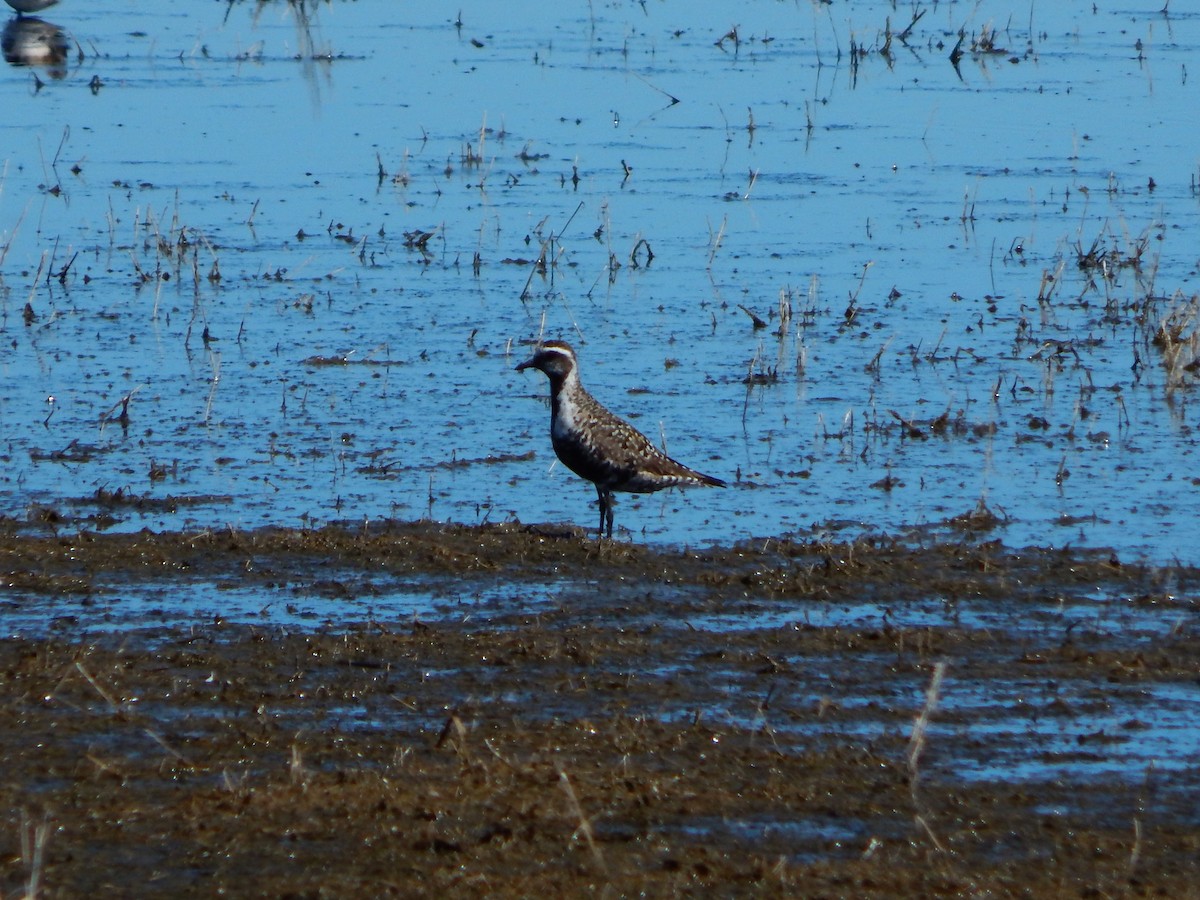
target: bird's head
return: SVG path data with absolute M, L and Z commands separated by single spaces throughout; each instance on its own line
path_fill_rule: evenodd
M 560 381 L 568 377 L 576 368 L 577 363 L 575 354 L 571 346 L 567 342 L 556 340 L 550 340 L 540 345 L 532 357 L 516 366 L 516 371 L 522 371 L 529 368 L 535 368 L 543 372 L 553 381 Z

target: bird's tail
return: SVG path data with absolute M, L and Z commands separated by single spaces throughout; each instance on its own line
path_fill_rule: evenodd
M 727 483 L 720 479 L 692 470 L 694 475 L 701 484 L 706 486 L 721 487 L 726 487 Z

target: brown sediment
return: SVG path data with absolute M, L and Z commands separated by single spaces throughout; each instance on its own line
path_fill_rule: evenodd
M 828 896 L 1185 896 L 1194 892 L 1200 857 L 1200 822 L 1192 794 L 1200 759 L 1153 759 L 1156 737 L 1178 711 L 1196 708 L 1200 648 L 1194 638 L 1196 570 L 1121 563 L 1106 553 L 1011 548 L 975 542 L 817 544 L 782 540 L 687 550 L 596 542 L 571 529 L 390 523 L 370 528 L 32 536 L 10 528 L 0 535 L 0 578 L 19 607 L 109 596 L 181 576 L 250 585 L 339 580 L 352 597 L 358 573 L 391 572 L 462 596 L 436 615 L 410 616 L 386 604 L 314 627 L 206 621 L 161 628 L 152 621 L 89 622 L 83 602 L 69 625 L 0 638 L 0 855 L 5 896 L 35 889 L 39 896 L 577 896 L 585 894 Z M 472 584 L 495 586 L 487 604 L 473 599 Z

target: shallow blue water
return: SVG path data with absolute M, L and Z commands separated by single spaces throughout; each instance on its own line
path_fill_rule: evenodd
M 592 392 L 685 462 L 732 482 L 730 489 L 622 498 L 616 525 L 653 542 L 729 541 L 758 535 L 903 531 L 987 505 L 1008 520 L 995 534 L 1010 543 L 1113 545 L 1122 555 L 1193 562 L 1198 505 L 1195 426 L 1197 164 L 1194 119 L 1200 15 L 1155 5 L 1095 12 L 1046 4 L 938 3 L 884 54 L 886 34 L 906 27 L 888 3 L 742 3 L 734 17 L 718 3 L 463 4 L 452 11 L 372 0 L 311 5 L 230 3 L 88 5 L 65 0 L 48 15 L 79 44 L 60 80 L 40 68 L 8 66 L 0 73 L 0 456 L 0 513 L 21 516 L 42 503 L 111 528 L 241 526 L 384 517 L 594 523 L 594 492 L 553 462 L 542 376 L 511 371 L 540 333 L 574 341 Z M 170 510 L 67 504 L 101 490 L 202 501 Z M 1173 311 L 1176 342 L 1166 349 L 1152 338 Z M 970 53 L 986 27 L 1003 53 Z M 957 72 L 948 59 L 961 27 L 967 36 Z M 113 419 L 130 393 L 128 428 Z M 756 331 L 742 305 L 769 323 Z M 527 264 L 547 251 L 544 274 Z M 792 317 L 780 327 L 781 294 Z

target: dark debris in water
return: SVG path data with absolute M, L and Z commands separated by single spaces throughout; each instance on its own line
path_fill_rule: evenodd
M 170 495 L 158 497 L 137 493 L 125 487 L 113 489 L 99 487 L 92 495 L 67 501 L 74 505 L 93 505 L 106 509 L 134 509 L 140 511 L 150 511 L 175 512 L 181 508 L 232 503 L 232 497 L 228 495 Z
M 105 448 L 81 442 L 74 438 L 66 445 L 58 449 L 51 450 L 31 449 L 30 456 L 33 461 L 47 461 L 69 463 L 84 463 L 89 462 L 97 455 L 107 452 Z

